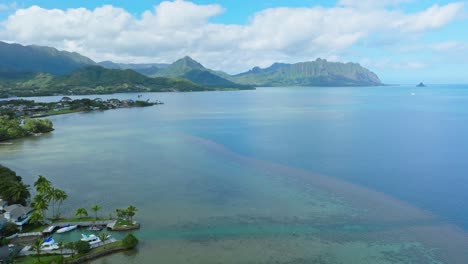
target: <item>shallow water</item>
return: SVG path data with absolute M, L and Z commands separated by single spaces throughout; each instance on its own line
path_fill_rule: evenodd
M 69 214 L 77 207 L 100 203 L 106 215 L 116 208 L 132 204 L 140 208 L 137 217 L 143 228 L 135 234 L 143 241 L 137 251 L 105 258 L 95 263 L 265 263 L 468 263 L 468 236 L 460 227 L 468 227 L 465 185 L 468 168 L 464 158 L 468 152 L 467 121 L 468 86 L 438 86 L 424 89 L 409 87 L 348 88 L 262 88 L 254 91 L 144 94 L 144 98 L 160 99 L 167 104 L 148 108 L 123 109 L 51 117 L 57 130 L 48 135 L 13 141 L 13 145 L 0 145 L 0 161 L 18 172 L 29 183 L 39 174 L 45 175 L 70 194 L 65 209 Z M 99 97 L 137 98 L 135 93 Z M 52 96 L 39 100 L 55 100 Z

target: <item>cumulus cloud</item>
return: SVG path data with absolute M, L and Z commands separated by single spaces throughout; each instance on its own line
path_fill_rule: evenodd
M 36 6 L 17 10 L 5 20 L 0 28 L 0 39 L 27 44 L 47 45 L 84 54 L 95 60 L 112 60 L 122 62 L 171 62 L 185 55 L 190 55 L 209 67 L 235 72 L 246 69 L 254 65 L 267 66 L 275 61 L 291 62 L 315 59 L 317 57 L 336 58 L 358 43 L 376 34 L 385 33 L 399 35 L 410 35 L 440 28 L 458 18 L 464 10 L 464 4 L 460 2 L 443 5 L 436 5 L 415 13 L 408 13 L 386 9 L 385 6 L 399 4 L 408 0 L 361 1 L 351 0 L 342 0 L 334 7 L 327 8 L 318 6 L 299 8 L 271 8 L 255 13 L 245 25 L 213 23 L 210 19 L 227 11 L 220 5 L 201 5 L 182 0 L 165 1 L 136 17 L 124 9 L 108 5 L 91 10 L 83 8 L 61 10 L 57 9 L 46 9 Z M 360 9 L 364 6 L 368 9 L 364 12 Z

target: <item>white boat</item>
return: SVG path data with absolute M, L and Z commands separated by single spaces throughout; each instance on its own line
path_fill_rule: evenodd
M 48 237 L 50 238 L 45 239 L 42 244 L 41 246 L 41 250 L 44 251 L 55 250 L 59 249 L 59 246 L 57 245 L 52 237 Z
M 93 234 L 87 235 L 82 234 L 81 237 L 82 235 L 81 241 L 83 241 L 87 242 L 91 245 L 97 244 L 102 242 L 102 240 L 97 236 Z M 106 239 L 110 238 L 110 235 L 107 235 Z
M 81 241 L 83 241 L 87 242 L 91 245 L 96 244 L 101 242 L 101 239 L 95 235 L 93 234 L 87 236 L 83 234 L 82 233 L 82 237 Z
M 79 226 L 75 225 L 68 225 L 68 226 L 58 229 L 56 233 L 63 233 L 71 231 L 77 228 Z

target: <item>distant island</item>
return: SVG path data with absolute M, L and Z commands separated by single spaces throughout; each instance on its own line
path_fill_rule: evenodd
M 171 64 L 159 63 L 133 64 L 117 63 L 106 61 L 98 63 L 80 54 L 72 52 L 60 51 L 54 48 L 34 45 L 25 46 L 17 44 L 11 44 L 0 41 L 0 98 L 59 95 L 79 95 L 136 92 L 177 92 L 228 90 L 249 90 L 262 86 L 377 86 L 383 84 L 376 74 L 356 63 L 347 63 L 331 62 L 321 59 L 293 64 L 275 63 L 267 68 L 255 67 L 249 71 L 235 75 L 231 75 L 224 72 L 208 69 L 198 62 L 187 56 L 178 60 Z
M 39 117 L 44 117 L 54 115 L 82 112 L 98 111 L 121 108 L 142 107 L 151 106 L 164 103 L 158 101 L 154 102 L 134 100 L 124 100 L 114 99 L 102 100 L 101 98 L 89 99 L 77 99 L 73 100 L 68 97 L 64 97 L 58 102 L 53 102 L 47 103 L 21 99 L 13 100 L 0 101 L 0 142 L 7 140 L 30 136 L 36 134 L 47 133 L 53 131 L 53 123 L 47 119 L 36 119 Z
M 426 87 L 426 85 L 422 82 L 418 84 L 417 87 Z

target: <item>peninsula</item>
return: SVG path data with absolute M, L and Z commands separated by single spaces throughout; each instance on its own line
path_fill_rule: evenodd
M 151 102 L 148 100 L 144 101 L 140 100 L 126 100 L 112 99 L 104 100 L 100 98 L 90 99 L 76 99 L 74 100 L 69 97 L 63 97 L 59 102 L 37 102 L 30 100 L 19 99 L 0 101 L 0 142 L 2 141 L 24 137 L 42 133 L 47 133 L 53 131 L 53 125 L 51 121 L 47 119 L 38 119 L 42 117 L 80 112 L 102 111 L 111 109 L 139 107 L 145 107 L 162 104 L 160 101 Z

